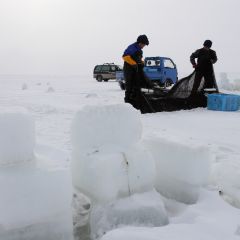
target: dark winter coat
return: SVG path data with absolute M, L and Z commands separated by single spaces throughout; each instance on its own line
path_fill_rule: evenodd
M 126 63 L 132 66 L 138 64 L 142 64 L 142 57 L 143 53 L 138 43 L 137 42 L 128 46 L 126 50 L 124 51 L 123 56 L 124 63 Z
M 205 73 L 212 73 L 213 71 L 213 64 L 216 63 L 217 59 L 217 56 L 215 51 L 211 49 L 202 48 L 195 51 L 195 52 L 191 54 L 190 58 L 190 62 L 191 62 L 193 66 L 196 66 L 196 71 L 199 71 Z M 195 61 L 195 60 L 197 57 L 197 65 Z
M 141 88 L 145 88 L 150 87 L 152 83 L 147 79 L 143 71 L 144 63 L 142 60 L 143 56 L 143 53 L 138 43 L 134 43 L 130 45 L 129 45 L 123 54 L 124 66 L 123 68 L 125 81 L 125 102 L 132 104 L 135 108 L 139 109 L 140 108 L 142 95 L 141 92 Z

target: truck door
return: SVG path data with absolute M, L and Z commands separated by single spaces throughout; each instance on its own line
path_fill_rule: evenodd
M 165 59 L 163 59 L 163 82 L 165 83 L 167 81 L 171 80 L 171 83 L 174 84 L 177 82 L 177 71 L 176 66 L 171 59 L 167 58 Z
M 145 64 L 144 71 L 146 75 L 150 80 L 162 83 L 162 66 L 161 62 L 159 58 L 154 57 L 152 58 L 146 58 L 145 60 Z

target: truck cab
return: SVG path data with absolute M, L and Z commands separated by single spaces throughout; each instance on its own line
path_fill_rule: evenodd
M 144 61 L 144 71 L 146 75 L 150 80 L 155 82 L 159 84 L 161 86 L 168 87 L 176 83 L 178 79 L 177 74 L 178 76 L 176 65 L 171 58 L 163 57 L 146 57 Z
M 148 79 L 156 83 L 160 86 L 165 88 L 170 86 L 176 84 L 178 80 L 178 74 L 176 65 L 171 58 L 158 56 L 156 57 L 146 57 L 144 60 L 144 69 L 143 69 L 145 74 Z M 116 79 L 119 83 L 120 86 L 124 91 L 125 87 L 125 81 L 124 76 L 122 71 L 117 71 L 116 74 Z

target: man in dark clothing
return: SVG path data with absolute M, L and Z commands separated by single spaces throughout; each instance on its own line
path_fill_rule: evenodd
M 136 39 L 138 40 L 134 43 L 128 46 L 123 55 L 124 65 L 123 69 L 124 73 L 125 83 L 125 102 L 128 103 L 132 104 L 135 108 L 139 109 L 140 107 L 141 91 L 141 87 L 142 87 L 145 81 L 146 84 L 146 79 L 143 71 L 144 63 L 142 59 L 143 55 L 143 53 L 142 49 L 147 45 L 149 45 L 149 43 L 148 39 L 146 35 L 141 35 Z
M 197 50 L 193 53 L 192 53 L 190 57 L 190 61 L 195 69 L 196 73 L 192 91 L 190 96 L 192 96 L 197 93 L 197 91 L 201 82 L 201 81 L 203 77 L 205 81 L 204 84 L 204 88 L 215 88 L 217 89 L 213 67 L 213 65 L 217 60 L 217 56 L 215 51 L 210 49 L 212 45 L 212 41 L 210 40 L 206 40 L 203 45 L 203 48 Z M 197 59 L 197 64 L 195 61 L 196 57 Z

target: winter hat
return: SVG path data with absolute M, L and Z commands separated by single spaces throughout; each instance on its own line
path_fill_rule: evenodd
M 211 48 L 212 44 L 212 41 L 210 40 L 205 40 L 203 46 L 209 48 Z
M 149 41 L 146 35 L 140 35 L 139 37 L 138 35 L 137 42 L 137 43 L 141 43 L 147 45 L 149 45 Z

